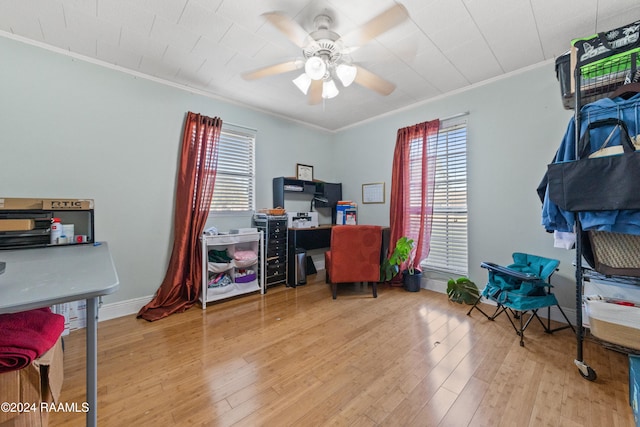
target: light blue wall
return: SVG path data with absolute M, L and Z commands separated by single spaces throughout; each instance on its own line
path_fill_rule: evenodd
M 224 121 L 257 129 L 257 207 L 272 207 L 271 177 L 294 175 L 296 162 L 314 164 L 316 176 L 334 178 L 329 150 L 331 134 L 249 109 L 195 94 L 5 38 L 0 39 L 0 197 L 91 198 L 95 200 L 95 234 L 97 239 L 109 242 L 121 282 L 119 292 L 104 299 L 108 303 L 152 295 L 163 279 L 171 249 L 176 171 L 186 111 L 221 117 Z M 235 226 L 250 227 L 250 217 L 235 220 Z
M 421 122 L 468 112 L 468 198 L 469 220 L 469 277 L 482 287 L 486 283 L 487 272 L 479 267 L 482 260 L 508 265 L 513 251 L 528 252 L 561 260 L 561 271 L 553 280 L 558 286 L 556 291 L 564 307 L 575 307 L 572 260 L 575 252 L 553 248 L 552 236 L 544 231 L 541 225 L 541 204 L 537 196 L 536 189 L 563 136 L 572 113 L 563 109 L 558 84 L 555 78 L 554 62 L 550 61 L 528 70 L 394 114 L 342 131 L 334 138 L 335 150 L 342 154 L 335 159 L 338 179 L 344 182 L 344 196 L 361 202 L 361 183 L 385 181 L 387 194 L 385 205 L 359 205 L 359 217 L 362 222 L 385 225 L 389 223 L 389 194 L 391 182 L 391 165 L 397 129 Z
M 386 225 L 389 221 L 389 196 L 392 158 L 397 129 L 427 120 L 469 111 L 469 276 L 482 286 L 487 273 L 478 266 L 484 260 L 507 264 L 513 251 L 525 251 L 558 258 L 562 261 L 557 290 L 563 306 L 573 307 L 572 252 L 552 248 L 552 238 L 540 227 L 540 204 L 534 191 L 562 137 L 571 113 L 562 109 L 552 62 L 449 96 L 332 134 L 246 108 L 133 76 L 5 38 L 0 38 L 0 159 L 0 196 L 94 198 L 96 206 L 96 238 L 109 241 L 121 280 L 120 291 L 104 301 L 114 302 L 152 295 L 163 279 L 171 247 L 172 212 L 176 169 L 184 119 L 187 110 L 222 117 L 224 121 L 257 129 L 257 208 L 272 206 L 272 177 L 293 175 L 296 163 L 313 164 L 316 177 L 331 182 L 342 182 L 344 198 L 359 202 L 359 222 Z M 386 204 L 362 205 L 361 184 L 382 181 L 386 183 Z M 249 218 L 214 220 L 224 228 L 250 225 Z

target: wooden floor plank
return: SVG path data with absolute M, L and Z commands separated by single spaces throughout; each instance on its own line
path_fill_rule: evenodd
M 322 274 L 309 277 L 309 284 L 295 288 L 275 285 L 264 295 L 255 294 L 211 304 L 204 312 L 198 305 L 184 313 L 151 323 L 128 316 L 99 323 L 98 337 L 98 421 L 101 426 L 140 425 L 279 426 L 321 425 L 344 426 L 497 426 L 502 425 L 570 427 L 634 425 L 628 401 L 627 357 L 590 341 L 584 342 L 585 360 L 599 373 L 597 382 L 583 380 L 574 365 L 576 338 L 567 330 L 548 335 L 535 323 L 527 329 L 524 348 L 504 315 L 491 322 L 475 310 L 467 317 L 468 306 L 448 302 L 446 295 L 423 290 L 415 293 L 381 284 L 378 298 L 373 299 L 369 288 L 342 286 L 335 301 Z M 77 331 L 65 338 L 65 378 L 60 402 L 79 403 L 85 401 L 85 332 Z M 50 426 L 83 426 L 85 413 L 50 413 Z
M 455 401 L 443 419 L 438 425 L 440 427 L 451 427 L 464 426 L 468 425 L 476 410 L 481 403 L 489 385 L 481 380 L 472 376 L 458 395 Z

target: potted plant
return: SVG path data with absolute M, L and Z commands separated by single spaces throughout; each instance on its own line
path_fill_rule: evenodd
M 407 270 L 403 270 L 403 283 L 405 290 L 412 292 L 416 292 L 420 291 L 421 285 L 422 275 L 422 271 L 414 266 L 415 252 L 411 250 L 407 266 Z
M 465 277 L 461 277 L 455 280 L 452 278 L 448 280 L 447 289 L 447 293 L 449 297 L 449 300 L 462 304 L 463 303 L 471 305 L 476 303 L 480 296 L 478 288 L 473 281 Z
M 400 271 L 401 265 L 408 260 L 407 270 L 402 272 L 403 278 L 403 285 L 406 290 L 413 291 L 419 291 L 422 272 L 413 265 L 413 260 L 415 255 L 413 251 L 414 245 L 414 240 L 404 236 L 397 241 L 393 252 L 389 258 L 385 259 L 381 265 L 381 281 L 387 282 L 394 278 Z
M 388 282 L 400 272 L 400 267 L 409 257 L 413 248 L 413 240 L 403 236 L 396 243 L 393 253 L 387 258 L 383 260 L 380 269 L 380 282 Z

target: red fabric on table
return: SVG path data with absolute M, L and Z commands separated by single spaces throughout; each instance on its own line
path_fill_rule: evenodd
M 64 330 L 64 316 L 52 313 L 49 308 L 43 308 L 23 312 L 0 315 L 0 373 L 21 369 L 29 365 L 35 359 L 42 355 L 54 345 Z

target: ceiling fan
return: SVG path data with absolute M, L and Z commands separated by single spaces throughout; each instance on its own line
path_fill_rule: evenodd
M 270 12 L 262 15 L 297 46 L 302 49 L 304 58 L 272 65 L 241 74 L 246 81 L 298 70 L 304 67 L 304 72 L 292 81 L 305 95 L 309 95 L 308 101 L 311 105 L 320 103 L 323 99 L 334 98 L 339 92 L 334 80 L 338 79 L 345 88 L 354 82 L 385 96 L 393 92 L 396 85 L 352 62 L 350 53 L 371 40 L 401 23 L 409 17 L 406 8 L 400 4 L 396 4 L 343 37 L 330 29 L 333 20 L 326 14 L 319 14 L 314 20 L 315 30 L 309 33 L 289 17 L 280 12 Z

